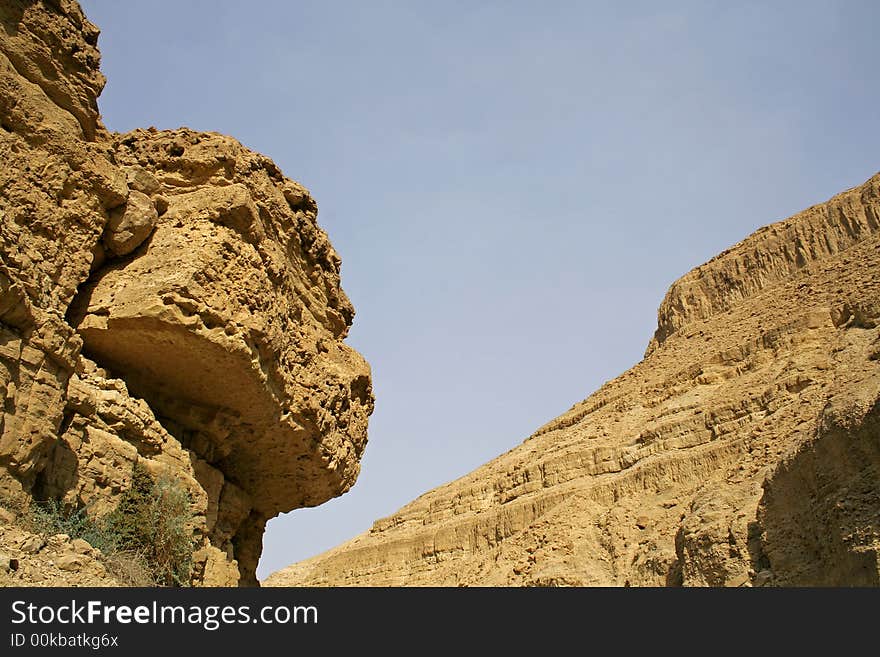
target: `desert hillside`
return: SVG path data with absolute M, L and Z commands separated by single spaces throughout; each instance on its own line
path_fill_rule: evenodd
M 345 544 L 269 576 L 267 585 L 624 585 L 880 585 L 880 179 L 880 173 L 863 184 L 781 222 L 767 226 L 675 282 L 660 305 L 657 330 L 641 362 L 530 436 L 520 445 L 465 476 L 425 494 Z

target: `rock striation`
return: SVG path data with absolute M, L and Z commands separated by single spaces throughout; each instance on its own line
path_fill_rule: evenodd
M 154 473 L 170 475 L 188 487 L 197 513 L 198 547 L 194 583 L 210 585 L 254 584 L 265 521 L 279 513 L 321 503 L 348 490 L 357 478 L 373 401 L 369 367 L 361 356 L 343 343 L 355 312 L 340 286 L 340 259 L 317 223 L 317 206 L 306 188 L 285 177 L 269 158 L 250 151 L 230 137 L 184 129 L 110 134 L 101 123 L 96 100 L 104 84 L 97 45 L 98 32 L 72 0 L 10 0 L 0 10 L 0 237 L 0 494 L 61 501 L 99 513 L 109 510 L 128 485 L 136 459 Z
M 267 585 L 495 585 L 508 586 L 613 585 L 686 586 L 880 585 L 880 173 L 863 184 L 781 222 L 767 226 L 674 283 L 659 308 L 657 329 L 643 361 L 534 433 L 520 445 L 460 479 L 430 491 L 345 544 L 271 575 Z

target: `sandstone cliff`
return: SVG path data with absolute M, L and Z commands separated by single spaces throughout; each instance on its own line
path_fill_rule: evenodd
M 248 150 L 229 137 L 190 131 L 137 130 L 125 135 L 109 134 L 100 121 L 96 101 L 105 81 L 99 70 L 98 32 L 72 0 L 11 0 L 0 5 L 0 240 L 0 494 L 58 500 L 99 514 L 110 509 L 129 484 L 133 461 L 185 483 L 195 503 L 198 544 L 194 582 L 204 584 L 253 584 L 265 522 L 280 512 L 321 503 L 348 490 L 357 477 L 373 400 L 366 361 L 342 342 L 355 314 L 340 286 L 340 259 L 316 222 L 317 206 L 305 188 L 283 176 L 271 159 Z
M 534 433 L 519 446 L 460 479 L 429 492 L 343 545 L 270 576 L 269 585 L 880 585 L 880 220 L 880 173 L 863 185 L 781 222 L 767 226 L 674 283 L 660 306 L 657 330 L 643 361 Z

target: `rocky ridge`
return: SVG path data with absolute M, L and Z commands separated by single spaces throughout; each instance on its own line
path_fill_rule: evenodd
M 304 187 L 285 177 L 271 160 L 220 134 L 148 129 L 122 135 L 109 133 L 100 122 L 97 99 L 105 81 L 99 69 L 98 32 L 72 0 L 11 0 L 0 7 L 0 209 L 0 493 L 11 498 L 55 499 L 99 513 L 109 510 L 130 483 L 133 462 L 140 461 L 151 473 L 169 475 L 186 486 L 194 502 L 198 542 L 193 583 L 211 585 L 254 584 L 265 521 L 281 512 L 316 505 L 345 492 L 356 480 L 373 402 L 369 368 L 362 357 L 343 343 L 355 311 L 339 285 L 340 259 L 317 223 L 317 205 Z
M 503 585 L 645 585 L 656 586 L 879 585 L 880 579 L 880 185 L 880 173 L 863 184 L 781 222 L 766 227 L 674 282 L 659 309 L 657 330 L 641 362 L 533 434 L 520 445 L 464 477 L 426 493 L 346 544 L 270 575 L 266 585 Z

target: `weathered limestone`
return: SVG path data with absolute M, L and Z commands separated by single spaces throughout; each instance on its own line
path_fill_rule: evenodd
M 61 500 L 99 514 L 109 511 L 129 484 L 135 459 L 154 473 L 173 476 L 191 492 L 199 541 L 193 582 L 206 585 L 254 584 L 265 521 L 282 511 L 316 505 L 345 492 L 356 480 L 373 402 L 369 368 L 361 356 L 342 343 L 355 312 L 339 285 L 340 260 L 317 223 L 317 206 L 305 188 L 283 176 L 271 160 L 248 150 L 231 138 L 182 129 L 175 131 L 138 130 L 126 135 L 109 135 L 99 120 L 97 99 L 105 80 L 98 69 L 97 32 L 73 0 L 11 1 L 0 10 L 0 207 L 0 493 Z

